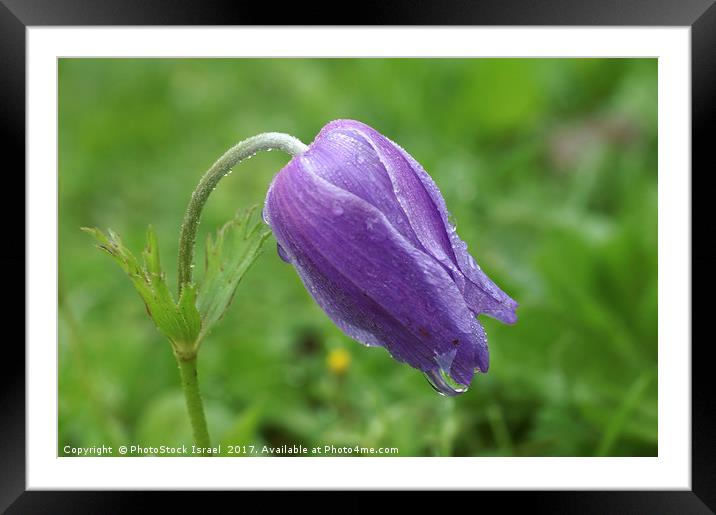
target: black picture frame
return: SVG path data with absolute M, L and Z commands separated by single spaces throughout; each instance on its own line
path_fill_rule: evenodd
M 6 167 L 3 179 L 7 198 L 0 202 L 0 217 L 7 236 L 14 243 L 3 248 L 0 259 L 6 282 L 20 289 L 21 270 L 25 271 L 25 227 L 16 220 L 22 209 L 11 202 L 23 198 L 24 180 L 12 170 L 25 170 L 25 31 L 28 26 L 68 25 L 229 25 L 303 23 L 315 25 L 317 20 L 308 18 L 319 8 L 313 2 L 310 12 L 301 4 L 274 9 L 269 3 L 229 4 L 183 0 L 166 1 L 92 0 L 0 0 L 0 104 L 2 157 Z M 692 119 L 692 179 L 699 168 L 704 175 L 712 171 L 707 161 L 711 144 L 706 131 L 716 109 L 716 7 L 713 0 L 633 0 L 592 2 L 585 0 L 546 0 L 432 1 L 414 2 L 407 0 L 384 2 L 354 10 L 351 18 L 335 18 L 329 24 L 374 25 L 426 25 L 685 26 L 691 27 Z M 708 342 L 692 341 L 692 491 L 482 492 L 469 494 L 476 509 L 483 509 L 485 502 L 498 503 L 502 510 L 528 505 L 530 513 L 712 513 L 716 511 L 716 434 L 710 423 L 716 410 L 709 386 L 712 364 L 706 357 Z M 160 498 L 164 509 L 181 506 L 180 512 L 191 509 L 193 503 L 206 507 L 205 501 L 179 493 L 143 492 L 70 492 L 26 491 L 25 402 L 25 353 L 18 336 L 3 342 L 0 404 L 0 509 L 12 514 L 43 513 L 123 513 L 146 506 L 147 497 Z M 340 503 L 352 511 L 372 510 L 372 504 L 363 500 L 351 501 L 345 498 Z M 26 306 L 16 300 L 7 304 L 18 312 L 14 317 L 7 312 L 6 320 L 19 319 Z M 235 493 L 214 492 L 203 494 L 227 498 Z M 411 498 L 423 504 L 422 495 Z

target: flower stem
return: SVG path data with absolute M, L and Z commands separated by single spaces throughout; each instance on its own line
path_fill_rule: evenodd
M 184 391 L 187 408 L 192 428 L 194 441 L 195 445 L 201 449 L 200 454 L 205 455 L 209 454 L 210 440 L 202 401 L 197 378 L 197 356 L 195 355 L 189 359 L 185 359 L 177 355 L 176 357 L 180 373 L 182 387 Z
M 185 284 L 190 283 L 192 279 L 192 266 L 196 236 L 202 210 L 210 194 L 222 178 L 237 164 L 243 160 L 252 156 L 259 151 L 276 149 L 284 151 L 293 156 L 305 151 L 308 147 L 299 140 L 287 134 L 271 132 L 257 135 L 242 141 L 230 149 L 214 163 L 201 179 L 192 195 L 185 214 L 180 233 L 178 261 L 178 284 L 180 293 Z
M 223 177 L 228 174 L 235 165 L 262 150 L 282 150 L 293 156 L 305 151 L 308 147 L 299 140 L 290 135 L 279 133 L 263 133 L 242 141 L 230 149 L 216 161 L 200 180 L 190 199 L 180 231 L 178 262 L 178 283 L 180 296 L 184 286 L 192 282 L 192 267 L 196 235 L 202 210 L 209 196 Z M 211 444 L 197 378 L 197 347 L 196 341 L 193 350 L 187 355 L 175 351 L 193 434 L 195 445 L 201 449 L 201 454 L 211 454 L 208 450 Z

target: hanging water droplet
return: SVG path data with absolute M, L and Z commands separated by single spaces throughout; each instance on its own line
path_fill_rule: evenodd
M 425 377 L 434 389 L 443 396 L 455 396 L 463 393 L 468 390 L 468 386 L 460 384 L 452 379 L 449 374 L 453 362 L 457 353 L 457 347 L 435 357 L 438 368 L 425 373 Z
M 459 395 L 468 391 L 468 386 L 460 384 L 451 379 L 450 376 L 441 369 L 436 369 L 424 373 L 425 376 L 430 385 L 440 394 L 444 396 L 450 397 Z
M 277 244 L 277 252 L 279 256 L 284 262 L 289 263 L 291 262 L 289 257 L 284 248 L 278 243 Z

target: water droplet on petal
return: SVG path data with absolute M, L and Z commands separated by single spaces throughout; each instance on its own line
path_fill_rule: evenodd
M 424 373 L 425 376 L 431 386 L 441 395 L 449 397 L 456 396 L 466 392 L 469 388 L 467 386 L 460 384 L 451 379 L 450 376 L 441 369 L 435 369 Z
M 368 232 L 368 235 L 370 239 L 378 241 L 382 240 L 386 238 L 386 232 L 382 226 L 380 218 L 376 216 L 372 216 L 365 220 L 365 226 Z
M 291 261 L 288 255 L 283 247 L 278 243 L 277 244 L 277 252 L 279 256 L 284 262 L 288 263 L 292 262 Z
M 375 225 L 378 221 L 377 218 L 373 217 L 371 217 L 366 220 L 366 228 L 369 230 L 373 230 L 373 229 Z
M 451 367 L 457 353 L 457 347 L 435 357 L 438 368 L 425 373 L 425 377 L 434 389 L 443 396 L 455 396 L 463 393 L 468 390 L 468 386 L 458 383 L 451 378 L 449 374 Z
M 332 210 L 333 214 L 338 216 L 342 215 L 344 211 L 342 206 L 338 202 L 334 202 L 332 208 Z

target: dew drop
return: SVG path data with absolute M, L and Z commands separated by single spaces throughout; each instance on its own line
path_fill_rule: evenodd
M 434 389 L 443 396 L 456 396 L 465 392 L 468 390 L 468 386 L 459 383 L 455 381 L 450 377 L 449 372 L 457 352 L 457 347 L 435 357 L 438 368 L 425 372 L 425 377 Z
M 369 231 L 373 230 L 374 226 L 377 224 L 378 220 L 377 218 L 371 217 L 366 220 L 366 227 Z
M 284 248 L 278 243 L 277 244 L 277 252 L 279 256 L 284 262 L 289 263 L 291 262 L 289 257 Z
M 386 237 L 386 232 L 382 226 L 380 218 L 376 216 L 366 218 L 365 225 L 368 235 L 371 240 L 378 241 L 384 240 Z
M 480 270 L 480 268 L 478 264 L 476 262 L 472 255 L 468 254 L 468 262 L 470 267 L 477 270 Z
M 339 216 L 343 214 L 344 210 L 342 206 L 338 203 L 334 201 L 332 208 L 332 210 L 333 214 Z
M 441 369 L 436 369 L 424 373 L 425 376 L 430 385 L 440 394 L 447 397 L 451 397 L 459 395 L 468 391 L 468 387 L 458 383 L 451 379 L 450 376 Z
M 366 160 L 365 156 L 364 156 L 361 154 L 360 153 L 357 157 L 357 163 L 359 164 L 363 164 Z

